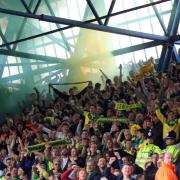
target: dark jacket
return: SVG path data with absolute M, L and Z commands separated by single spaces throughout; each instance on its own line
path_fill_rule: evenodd
M 163 137 L 162 139 L 163 135 L 162 137 L 163 131 L 163 126 L 161 122 L 156 123 L 158 124 L 154 124 L 154 126 L 152 130 L 153 136 L 153 138 L 154 144 L 158 146 L 162 149 L 163 147 Z
M 176 173 L 179 178 L 180 178 L 180 156 L 178 160 L 176 163 Z
M 144 172 L 145 179 L 150 180 L 154 180 L 155 179 L 155 175 L 158 169 L 157 166 L 156 167 L 153 163 L 148 167 L 147 168 Z
M 123 180 L 123 176 L 119 177 L 121 178 L 115 179 L 116 180 Z M 130 177 L 129 180 L 137 180 L 134 178 Z
M 108 167 L 104 169 L 103 173 L 100 172 L 99 168 L 98 168 L 94 171 L 95 172 L 91 174 L 88 180 L 100 180 L 100 178 L 105 177 L 109 180 L 123 180 L 123 176 L 122 175 L 118 176 L 113 175 L 111 172 L 110 167 Z M 129 180 L 134 180 L 134 178 L 130 178 Z

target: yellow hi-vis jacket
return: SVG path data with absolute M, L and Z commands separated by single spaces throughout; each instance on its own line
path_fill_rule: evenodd
M 173 155 L 174 162 L 176 162 L 176 161 L 180 155 L 180 149 L 178 148 L 174 145 L 170 145 L 166 147 L 163 151 L 163 153 L 169 152 L 170 153 Z
M 153 154 L 154 153 L 160 154 L 161 153 L 161 149 L 157 146 L 153 144 L 148 144 L 144 146 L 137 152 L 135 163 L 140 167 L 143 169 L 145 168 L 144 165 L 145 167 L 145 163 L 151 160 L 151 157 Z

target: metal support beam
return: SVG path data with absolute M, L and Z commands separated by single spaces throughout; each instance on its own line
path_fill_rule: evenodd
M 26 59 L 21 59 L 21 62 L 23 63 L 10 63 L 2 65 L 4 66 L 9 66 L 7 67 L 18 66 L 24 66 L 29 65 L 29 62 L 28 64 Z M 51 64 L 58 64 L 53 62 L 48 62 L 44 61 L 46 62 L 31 62 L 30 61 L 30 65 L 38 65 Z M 26 61 L 26 62 L 22 62 L 25 61 Z M 1 66 L 1 62 L 0 64 Z
M 115 57 L 116 56 L 128 53 L 134 52 L 140 50 L 149 48 L 161 45 L 164 43 L 156 41 L 155 41 L 151 41 L 149 42 L 140 44 L 132 46 L 126 48 L 122 48 L 117 50 L 113 50 L 112 53 Z
M 171 10 L 175 13 L 172 14 L 174 14 L 173 16 L 174 18 L 172 24 L 170 21 L 170 27 L 168 28 L 170 33 L 170 37 L 175 36 L 177 34 L 180 21 L 180 1 L 178 0 L 174 0 L 173 9 Z
M 17 31 L 16 42 L 19 38 L 20 39 L 21 36 L 25 26 L 26 22 L 27 22 L 27 18 L 24 18 L 22 23 L 20 27 L 18 33 Z M 13 51 L 15 51 L 17 47 L 17 44 L 15 43 L 12 48 Z
M 38 83 L 42 84 L 43 81 L 47 81 L 51 79 L 52 76 L 59 75 L 57 74 L 63 71 L 63 69 L 61 69 L 59 70 L 54 73 L 50 74 L 50 75 L 43 78 L 38 81 L 35 82 L 35 84 L 40 84 Z
M 54 58 L 55 57 L 50 57 L 39 55 L 32 54 L 19 52 L 10 52 L 6 50 L 2 50 L 1 48 L 0 53 L 0 54 L 12 56 L 24 58 L 40 60 L 45 62 L 30 63 L 33 64 L 42 64 L 47 63 L 45 64 L 59 63 L 63 63 L 63 65 L 65 65 L 63 61 L 66 59 Z M 115 56 L 124 54 L 136 51 L 147 48 L 156 47 L 154 46 L 162 45 L 162 43 L 161 42 L 151 41 L 153 42 L 149 42 L 137 45 L 131 46 L 129 47 L 116 50 L 113 50 L 111 53 Z M 19 65 L 24 65 L 27 63 L 21 63 Z M 13 65 L 17 66 L 19 64 L 12 64 L 13 67 Z M 95 57 L 89 57 L 92 59 Z M 84 59 L 88 59 L 88 56 L 87 58 Z M 9 67 L 9 64 L 8 65 Z M 11 64 L 10 65 L 11 67 Z
M 38 1 L 33 12 L 33 14 L 37 14 L 36 13 L 39 7 L 42 0 L 38 0 Z
M 55 33 L 59 31 L 65 30 L 76 26 L 71 25 L 69 26 L 57 29 L 50 31 L 40 34 L 35 35 L 30 37 L 19 39 L 21 40 L 11 42 L 10 44 L 13 44 L 21 42 L 35 38 L 36 38 L 50 34 Z M 136 10 L 147 7 L 158 4 L 169 1 L 171 0 L 165 0 L 163 1 L 159 1 L 152 3 L 139 6 L 136 6 L 138 7 L 128 9 L 114 13 L 113 13 L 110 15 L 111 17 L 114 16 L 125 13 L 135 10 Z M 5 9 L 0 8 L 0 12 L 3 13 L 14 15 L 21 16 L 29 17 L 30 18 L 35 18 L 31 16 L 27 16 L 29 15 L 25 13 L 24 14 L 20 13 L 17 11 L 13 11 Z M 96 19 L 90 19 L 92 20 L 88 20 L 80 23 L 82 23 L 82 24 L 94 22 L 96 21 Z M 107 15 L 105 16 L 101 16 L 100 19 L 103 19 L 107 17 Z M 4 47 L 6 45 L 4 44 L 0 46 L 0 47 Z M 40 18 L 44 17 L 44 15 L 41 15 Z M 40 21 L 39 16 L 37 19 L 39 19 Z
M 119 34 L 124 35 L 135 37 L 148 39 L 153 40 L 162 41 L 166 41 L 167 39 L 167 37 L 165 36 L 155 35 L 147 33 L 139 32 L 130 30 L 120 29 L 122 28 L 109 27 L 101 25 L 94 24 L 73 20 L 63 18 L 55 17 L 44 15 L 37 15 L 25 13 L 17 11 L 8 10 L 0 8 L 0 12 L 11 14 L 19 16 L 23 16 L 36 19 L 43 21 L 68 25 L 75 27 L 79 27 L 84 28 L 101 31 L 104 32 Z M 9 44 L 13 44 L 18 42 L 10 42 L 12 43 L 7 43 Z M 0 47 L 2 47 L 5 45 L 1 45 Z M 65 27 L 64 27 L 63 30 L 67 28 Z
M 126 22 L 126 20 L 123 22 L 116 24 L 115 23 L 115 27 L 118 27 L 123 26 L 128 24 L 129 25 L 132 23 L 134 23 L 138 21 L 141 22 L 139 21 L 150 20 L 148 19 L 153 18 L 157 16 L 153 14 L 154 15 L 149 15 L 142 17 L 135 18 L 131 20 L 127 20 Z M 168 10 L 166 11 L 164 11 L 160 14 L 162 15 L 166 15 L 170 13 L 172 11 Z
M 180 41 L 180 34 L 178 35 L 176 35 L 172 37 L 172 41 L 175 42 Z
M 82 43 L 79 43 L 80 39 L 80 37 L 81 37 L 83 32 L 82 29 L 80 29 L 78 35 L 77 36 L 77 40 L 75 44 L 74 50 L 74 54 L 79 54 L 79 56 L 83 56 L 82 55 L 84 52 L 82 50 L 84 47 Z M 88 5 L 86 4 L 85 10 L 83 16 L 82 17 L 82 21 L 86 21 L 87 19 L 91 17 L 92 14 L 90 9 Z M 73 37 L 76 38 L 76 36 Z
M 3 42 L 6 44 L 8 43 L 5 36 L 4 35 L 0 27 L 0 37 L 1 37 Z M 9 50 L 11 50 L 10 46 L 8 45 L 5 47 Z
M 167 37 L 165 36 L 156 35 L 140 32 L 129 30 L 127 30 L 119 28 L 113 27 L 109 27 L 101 25 L 94 24 L 88 23 L 83 23 L 80 21 L 67 19 L 63 18 L 47 16 L 43 15 L 39 20 L 51 22 L 58 23 L 62 24 L 67 25 L 78 27 L 85 28 L 93 30 L 96 30 L 104 32 L 119 34 L 124 35 L 136 37 L 148 39 L 152 40 L 165 41 L 167 40 Z
M 25 1 L 26 0 L 20 0 L 28 13 L 32 13 L 28 6 L 27 5 Z
M 48 33 L 42 33 L 42 30 L 37 28 L 37 27 L 32 24 L 31 25 L 33 26 L 33 30 L 34 28 L 36 32 L 41 33 L 38 35 L 36 35 L 25 38 L 19 39 L 21 35 L 24 28 L 24 26 L 27 21 L 27 18 L 26 21 L 25 19 L 21 25 L 20 31 L 19 31 L 16 39 L 18 40 L 14 41 L 15 42 L 17 43 L 11 43 L 15 45 L 13 46 L 12 50 L 14 51 L 16 50 L 17 44 L 18 42 L 22 42 L 33 39 L 47 35 L 46 37 L 48 38 L 58 45 L 67 50 L 66 46 L 64 44 L 61 39 L 56 39 L 58 38 L 54 36 L 53 33 L 49 33 L 53 31 L 51 31 Z M 73 47 L 70 43 L 69 45 Z
M 2 55 L 11 56 L 24 58 L 31 59 L 48 62 L 56 63 L 60 63 L 64 64 L 68 63 L 66 61 L 67 59 L 60 58 L 47 56 L 42 55 L 38 55 L 34 54 L 21 52 L 17 51 L 10 51 L 2 49 L 0 49 L 0 54 Z
M 5 47 L 7 45 L 15 44 L 29 40 L 30 40 L 40 37 L 48 35 L 55 33 L 59 31 L 59 29 L 54 29 L 56 30 L 47 31 L 49 32 L 42 33 L 35 35 L 24 38 L 19 39 L 14 41 L 8 42 L 10 43 L 0 45 L 0 47 Z M 63 29 L 62 27 L 61 29 Z
M 65 36 L 63 32 L 61 30 L 60 33 L 60 34 L 68 51 L 72 54 L 72 51 L 70 45 L 69 45 Z M 45 2 L 50 13 L 54 18 L 55 16 L 55 14 L 51 6 L 48 1 L 49 0 L 45 0 Z M 56 23 L 57 28 L 61 29 L 59 28 L 61 28 L 61 25 L 58 23 Z
M 156 15 L 163 30 L 165 34 L 166 36 L 167 34 L 167 30 L 164 22 L 163 19 L 158 11 L 157 7 L 154 5 L 152 7 Z M 155 1 L 152 0 L 148 0 L 152 3 Z
M 172 39 L 174 35 L 175 37 L 177 33 L 180 20 L 180 1 L 178 0 L 174 0 L 171 16 L 169 22 L 167 32 L 168 30 L 169 42 L 165 45 L 164 45 L 162 50 L 160 59 L 158 67 L 158 71 L 164 71 L 168 69 L 169 63 L 172 57 L 174 48 L 174 41 Z
M 112 0 L 110 7 L 108 11 L 108 13 L 104 23 L 104 25 L 107 25 L 109 21 L 110 17 L 111 12 L 112 13 L 116 0 Z
M 152 6 L 154 11 L 156 15 L 163 30 L 165 35 L 168 35 L 168 31 L 167 30 L 164 22 L 163 19 L 158 11 L 159 10 L 155 7 L 157 6 Z M 174 59 L 178 60 L 176 59 L 178 59 L 177 53 L 175 48 L 173 48 L 173 55 Z M 153 1 L 154 0 L 150 0 L 151 4 Z
M 180 56 L 177 51 L 176 47 L 174 46 L 173 50 L 173 54 L 172 57 L 173 55 L 175 60 L 176 58 L 177 63 L 180 63 Z
M 62 68 L 65 68 L 59 64 L 56 65 L 44 68 L 39 69 L 32 71 L 32 74 L 35 75 L 45 73 L 51 71 L 58 70 Z M 8 82 L 6 81 L 11 81 L 19 79 L 24 79 L 24 73 L 20 73 L 20 74 L 15 75 L 2 78 L 1 81 L 1 83 Z
M 6 38 L 7 39 L 10 41 L 14 40 L 13 39 L 14 33 L 13 35 L 12 30 L 14 27 L 14 22 L 15 22 L 13 17 L 12 16 L 8 18 L 8 23 L 6 29 L 6 31 L 4 35 Z M 0 79 L 2 77 L 4 70 L 4 66 L 2 65 L 6 64 L 6 63 L 8 59 L 8 57 L 6 56 L 1 56 L 0 60 L 1 59 L 0 63 L 1 61 L 0 72 Z M 8 51 L 7 49 L 6 51 Z
M 140 50 L 149 48 L 154 47 L 160 45 L 164 44 L 162 43 L 164 42 L 153 41 L 149 41 L 151 42 L 143 43 L 141 44 L 128 47 L 115 50 L 111 51 L 111 54 L 115 56 L 121 55 L 133 52 Z M 88 62 L 89 63 L 91 61 L 98 59 L 104 58 L 106 56 L 106 52 L 104 55 L 104 53 L 102 54 L 98 54 L 91 56 L 86 57 L 81 59 L 82 62 L 84 63 Z M 73 63 L 73 61 L 69 64 L 73 66 L 74 61 Z
M 21 36 L 23 32 L 25 25 L 27 21 L 27 17 L 25 17 L 22 22 L 21 27 L 20 25 L 19 31 L 17 35 L 16 40 L 20 39 Z M 61 40 L 59 40 L 52 35 L 48 35 L 48 38 L 60 45 L 61 47 L 65 48 L 65 46 L 63 46 L 63 44 L 59 41 Z M 35 8 L 33 13 L 35 14 L 38 9 L 41 2 L 41 0 L 38 0 L 38 1 Z M 31 0 L 28 7 L 30 9 L 32 8 L 34 1 L 35 0 Z M 42 31 L 36 27 L 34 25 L 33 28 L 36 28 L 36 32 L 40 31 L 41 34 L 42 32 Z M 17 42 L 16 45 L 15 43 L 12 49 L 13 50 L 15 51 L 17 46 Z
M 51 44 L 54 43 L 60 46 L 64 49 L 67 50 L 67 48 L 64 43 L 63 40 L 59 39 L 54 35 L 52 34 L 47 34 L 49 35 L 45 36 L 51 40 Z M 35 32 L 40 33 L 42 33 L 42 30 L 41 29 L 36 27 L 35 25 L 31 24 L 26 24 L 29 26 L 33 26 L 33 30 L 34 28 Z M 46 42 L 45 44 L 43 43 L 42 45 L 46 45 Z M 69 39 L 67 38 L 66 38 L 67 40 Z M 71 46 L 70 43 L 69 45 Z M 34 48 L 34 45 L 33 46 Z
M 99 16 L 92 2 L 90 1 L 92 0 L 86 0 L 86 1 L 89 6 L 89 7 L 91 10 L 93 14 L 97 20 L 100 25 L 104 25 L 103 24 L 100 18 L 99 17 Z
M 24 78 L 25 85 L 32 87 L 34 83 L 34 79 L 32 75 L 32 67 L 30 61 L 31 60 L 29 60 L 25 62 L 29 65 L 23 66 L 22 65 L 22 70 L 24 75 L 23 79 Z M 22 45 L 24 44 L 20 44 L 18 48 L 20 52 L 21 51 L 25 51 L 23 50 L 28 49 L 27 46 L 27 42 L 26 44 Z M 27 60 L 28 59 L 21 58 L 21 61 Z
M 8 88 L 9 87 L 13 88 L 17 88 L 21 89 L 24 85 L 24 84 L 19 83 L 21 84 L 15 83 L 3 82 L 1 85 L 4 87 Z
M 180 41 L 176 41 L 175 44 L 180 45 Z
M 68 27 L 64 27 L 66 28 L 57 29 L 50 31 L 48 31 L 44 33 L 40 32 L 42 33 L 36 35 L 25 38 L 24 38 L 11 42 L 11 44 L 15 44 L 15 45 L 20 42 L 23 42 L 28 40 L 33 39 L 44 36 L 48 35 L 50 39 L 51 39 L 61 46 L 65 48 L 62 44 L 59 43 L 57 39 L 55 40 L 52 34 L 57 32 L 63 29 L 66 30 L 64 29 L 68 29 Z M 127 22 L 125 22 L 117 25 L 119 25 L 119 26 L 123 25 L 127 23 L 132 23 L 138 20 L 132 20 Z M 162 14 L 166 14 L 170 12 L 171 11 L 166 11 Z M 144 18 L 139 18 L 142 20 L 149 18 L 150 17 L 146 17 Z M 4 44 L 1 46 L 3 47 L 6 45 Z M 39 31 L 41 31 L 37 29 L 37 33 Z M 153 15 L 152 17 L 154 17 Z
M 16 36 L 16 40 L 20 39 L 21 36 L 23 32 L 25 25 L 27 21 L 27 17 L 25 17 L 22 22 L 18 32 Z M 34 1 L 35 0 L 31 0 L 28 7 L 30 10 L 32 8 Z M 13 48 L 12 49 L 14 52 L 16 50 L 17 44 L 14 44 Z

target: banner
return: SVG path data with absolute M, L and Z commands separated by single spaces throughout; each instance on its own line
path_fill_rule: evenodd
M 158 72 L 160 73 L 156 73 L 149 75 L 151 74 L 144 74 L 144 76 L 139 74 L 137 75 L 131 76 L 131 78 L 133 81 L 137 81 L 144 77 L 146 77 L 144 78 L 148 77 L 152 78 L 150 77 L 154 78 L 152 77 L 157 78 L 161 78 L 167 76 L 167 73 Z
M 89 112 L 85 111 L 84 110 L 85 121 L 85 125 L 87 125 L 91 122 L 94 121 L 92 122 L 101 123 L 110 123 L 114 122 L 125 123 L 127 122 L 127 118 L 123 118 L 109 117 L 97 117 L 95 116 L 90 114 Z
M 149 75 L 153 70 L 154 67 L 152 63 L 151 63 L 147 64 L 147 65 L 140 68 L 140 73 L 136 75 L 131 76 L 131 77 L 133 81 L 137 81 L 144 77 L 145 76 L 151 77 L 150 76 L 152 75 Z
M 137 81 L 141 79 L 143 76 L 141 75 L 135 75 L 131 77 L 133 81 Z
M 115 122 L 122 123 L 126 123 L 128 119 L 126 118 L 118 118 L 104 117 L 98 117 L 100 118 L 96 118 L 94 121 L 98 123 L 110 123 Z
M 140 103 L 129 104 L 125 103 L 116 103 L 115 106 L 115 110 L 123 110 L 130 111 L 132 109 L 137 109 L 142 107 L 142 104 Z
M 44 142 L 39 144 L 28 146 L 27 149 L 29 152 L 38 151 L 45 149 L 45 144 L 48 144 L 52 146 L 55 146 L 68 145 L 72 144 L 72 142 L 67 140 L 54 140 L 56 141 L 52 141 Z
M 151 73 L 153 69 L 153 65 L 154 64 L 150 63 L 145 66 L 141 67 L 140 72 L 141 75 L 143 75 L 147 73 Z
M 84 111 L 83 114 L 85 118 L 85 125 L 88 125 L 90 121 L 91 121 L 96 117 L 89 112 L 88 111 Z
M 167 76 L 167 73 L 159 72 L 160 73 L 156 73 L 149 77 L 153 77 L 160 78 Z

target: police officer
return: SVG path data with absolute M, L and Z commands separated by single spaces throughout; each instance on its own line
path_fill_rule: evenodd
M 163 151 L 164 153 L 168 152 L 172 154 L 174 159 L 174 161 L 175 163 L 180 155 L 180 149 L 175 145 L 176 139 L 176 133 L 174 131 L 170 131 L 169 133 L 168 131 L 167 137 L 165 139 L 166 147 Z
M 155 153 L 159 154 L 161 153 L 161 149 L 157 146 L 153 144 L 153 135 L 151 130 L 147 133 L 146 137 L 147 141 L 146 145 L 145 145 L 141 148 L 138 150 L 135 163 L 140 167 L 143 169 L 145 168 L 144 166 L 146 162 L 151 160 L 151 156 Z

